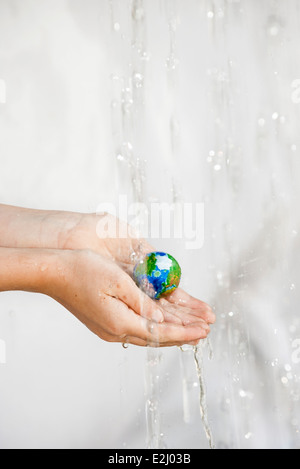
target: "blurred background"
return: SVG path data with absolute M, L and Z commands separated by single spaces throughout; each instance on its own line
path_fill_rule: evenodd
M 184 239 L 150 239 L 151 243 L 173 254 L 183 267 L 182 287 L 213 306 L 217 316 L 208 346 L 203 347 L 202 380 L 198 380 L 192 351 L 173 348 L 152 351 L 102 342 L 62 307 L 46 296 L 20 292 L 8 292 L 0 294 L 0 448 L 209 448 L 199 410 L 199 398 L 204 380 L 206 395 L 206 416 L 216 448 L 300 448 L 300 322 L 299 318 L 300 196 L 300 62 L 298 50 L 300 39 L 300 2 L 291 0 L 0 0 L 0 202 L 34 208 L 95 212 L 101 203 L 118 203 L 119 194 L 126 194 L 131 201 L 205 204 L 204 245 L 199 249 L 187 249 Z

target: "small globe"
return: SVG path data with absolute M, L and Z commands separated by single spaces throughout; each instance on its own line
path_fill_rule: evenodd
M 155 300 L 168 295 L 174 291 L 179 286 L 181 275 L 181 269 L 175 258 L 169 254 L 164 252 L 155 252 L 157 251 L 146 254 L 144 258 L 135 265 L 133 275 L 135 281 L 139 288 L 145 292 L 149 296 Z

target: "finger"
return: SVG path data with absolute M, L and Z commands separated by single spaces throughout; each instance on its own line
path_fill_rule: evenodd
M 122 300 L 126 305 L 138 314 L 148 319 L 151 319 L 157 322 L 164 322 L 164 316 L 158 303 L 145 294 L 142 290 L 139 289 L 133 280 L 130 276 L 123 272 L 118 282 L 114 286 L 112 291 L 116 293 L 118 298 Z M 113 292 L 113 296 L 117 296 L 114 294 Z
M 98 335 L 105 340 L 116 342 L 128 342 L 128 338 L 136 345 L 147 346 L 169 346 L 178 345 L 178 346 L 202 339 L 207 336 L 207 331 L 199 326 L 199 322 L 185 326 L 171 323 L 156 323 L 136 314 L 133 310 L 129 308 L 121 301 L 115 298 L 111 297 L 107 299 L 105 310 L 101 312 L 101 327 L 99 324 L 99 319 L 96 315 L 93 319 L 93 324 L 88 326 L 92 330 Z
M 149 321 L 146 319 L 139 316 L 135 315 L 130 322 L 130 330 L 128 330 L 127 335 L 141 338 L 146 341 L 151 346 L 158 345 L 156 346 L 181 345 L 185 344 L 188 342 L 195 341 L 207 337 L 207 331 L 197 323 L 185 326 L 177 324 L 164 322 L 160 324 Z
M 185 306 L 191 309 L 191 314 L 197 315 L 201 315 L 202 319 L 204 319 L 207 323 L 212 324 L 214 323 L 216 319 L 215 315 L 210 306 L 206 303 L 190 295 L 181 288 L 177 288 L 174 292 L 167 297 L 167 300 L 171 303 L 177 304 L 183 306 Z
M 204 320 L 199 312 L 190 308 L 174 304 L 171 303 L 164 299 L 160 299 L 160 304 L 164 312 L 168 311 L 169 315 L 178 320 L 184 325 L 190 324 L 199 321 L 199 325 L 200 325 L 209 332 L 209 327 L 206 321 Z M 171 320 L 170 320 L 170 322 L 176 322 Z

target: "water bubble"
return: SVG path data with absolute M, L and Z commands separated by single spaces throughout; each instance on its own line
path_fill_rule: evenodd
M 114 31 L 118 32 L 120 29 L 120 24 L 117 22 L 115 22 L 113 28 L 114 26 Z
M 207 17 L 210 19 L 212 19 L 214 16 L 214 12 L 212 11 L 208 11 L 207 13 Z
M 232 311 L 228 313 L 228 316 L 233 317 L 234 315 L 234 313 Z
M 214 170 L 217 171 L 221 170 L 221 168 L 222 168 L 220 164 L 215 164 L 214 166 Z
M 251 432 L 247 432 L 249 433 L 245 434 L 245 439 L 250 439 L 252 437 L 252 433 Z
M 277 120 L 279 116 L 280 115 L 276 112 L 275 111 L 272 115 L 272 119 L 275 120 Z
M 283 384 L 285 385 L 288 384 L 288 378 L 285 376 L 281 378 L 282 385 Z
M 295 289 L 295 285 L 293 282 L 290 286 L 290 289 L 291 291 Z

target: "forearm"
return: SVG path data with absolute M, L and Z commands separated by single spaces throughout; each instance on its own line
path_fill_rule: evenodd
M 79 213 L 60 211 L 53 211 L 29 209 L 0 204 L 0 246 L 5 247 L 24 248 L 28 247 L 58 249 L 68 247 L 69 242 L 77 228 L 81 223 L 85 215 Z
M 0 291 L 4 291 L 19 290 L 49 294 L 55 289 L 55 285 L 58 267 L 63 271 L 63 256 L 58 254 L 63 251 L 40 249 L 6 248 L 0 247 Z

